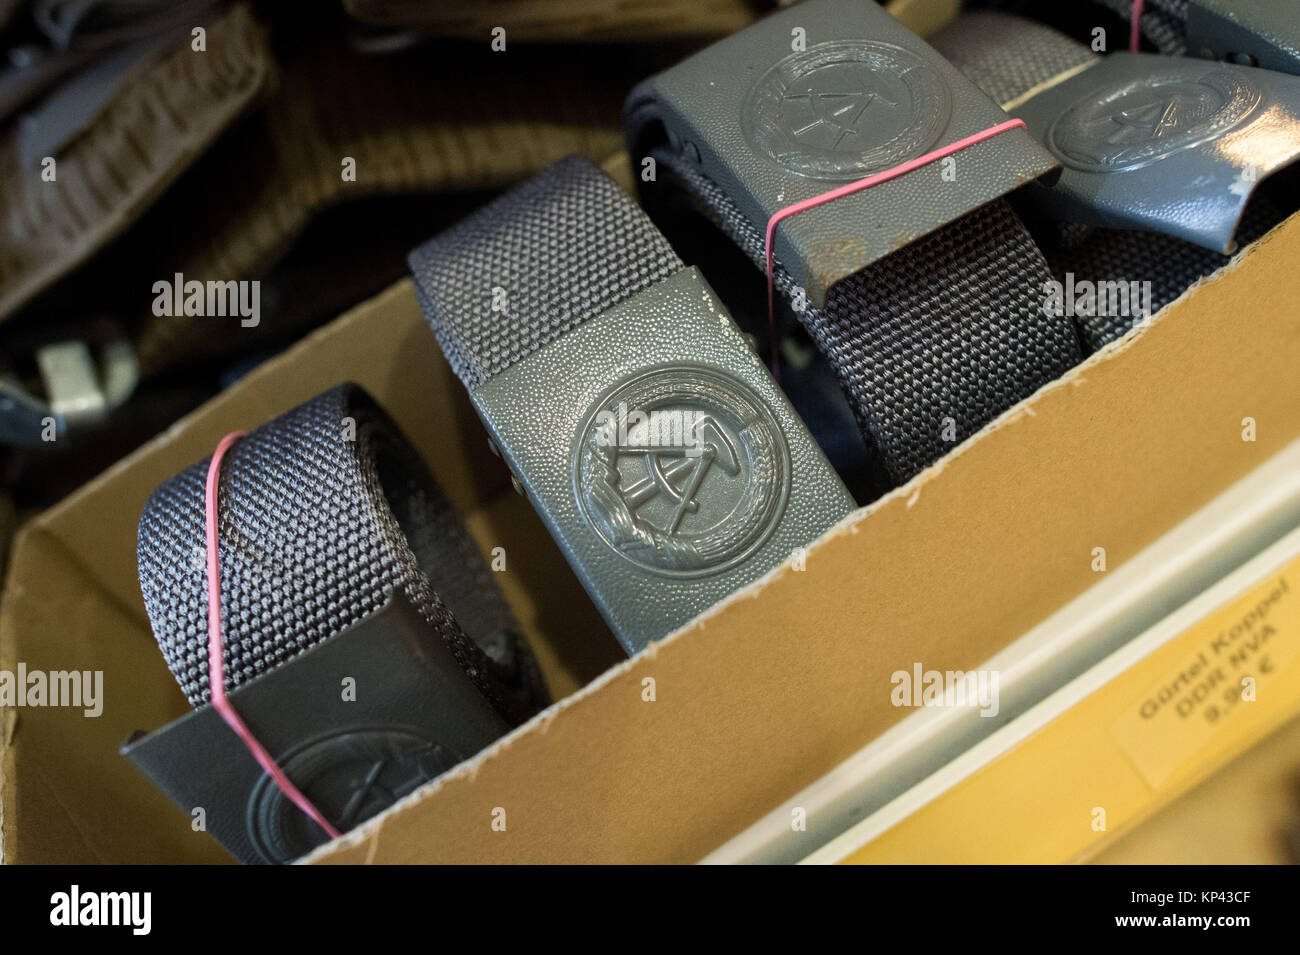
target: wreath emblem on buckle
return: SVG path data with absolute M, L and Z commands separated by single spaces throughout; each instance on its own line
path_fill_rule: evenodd
M 778 523 L 789 492 L 790 460 L 783 434 L 766 405 L 747 387 L 727 374 L 703 366 L 681 365 L 645 371 L 614 387 L 591 409 L 574 454 L 574 492 L 585 520 L 618 555 L 645 569 L 669 576 L 695 576 L 719 571 L 742 561 L 760 547 Z
M 280 761 L 282 768 L 341 832 L 350 829 L 461 762 L 464 756 L 451 748 L 431 740 L 416 730 L 397 726 L 377 726 L 343 730 L 302 744 Z M 253 845 L 268 864 L 284 864 L 296 860 L 327 840 L 324 832 L 283 794 L 267 774 L 260 776 L 248 801 L 247 830 Z
M 1213 139 L 1231 130 L 1255 110 L 1261 99 L 1260 91 L 1236 71 L 1217 69 L 1195 78 L 1176 71 L 1138 81 L 1127 81 L 1082 97 L 1064 112 L 1051 127 L 1047 143 L 1065 164 L 1087 171 L 1108 172 L 1138 168 Z
M 820 43 L 782 59 L 761 77 L 745 100 L 742 124 L 753 149 L 792 172 L 807 178 L 833 180 L 857 178 L 913 158 L 931 148 L 948 124 L 952 97 L 942 77 L 913 52 L 884 42 L 847 40 Z

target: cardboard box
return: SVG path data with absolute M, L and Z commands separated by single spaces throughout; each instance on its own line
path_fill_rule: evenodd
M 556 704 L 496 745 L 312 857 L 317 862 L 692 862 L 861 747 L 904 714 L 890 704 L 889 674 L 919 662 L 939 670 L 972 668 L 1094 581 L 1093 548 L 1103 547 L 1113 568 L 1300 434 L 1300 314 L 1290 279 L 1300 252 L 1299 215 L 1267 235 L 1234 266 L 1201 284 L 1134 333 L 1019 405 L 907 485 L 854 514 L 810 549 L 804 571 L 784 567 L 629 662 L 621 654 L 527 502 L 516 495 L 419 313 L 411 285 L 404 281 L 345 315 L 262 367 L 27 526 L 16 545 L 0 612 L 0 669 L 103 670 L 106 702 L 98 719 L 71 708 L 11 708 L 0 713 L 0 827 L 5 862 L 217 862 L 226 855 L 116 752 L 130 731 L 160 727 L 187 707 L 151 636 L 136 577 L 136 524 L 146 497 L 159 482 L 208 454 L 226 431 L 255 426 L 346 378 L 369 388 L 412 438 L 485 549 L 500 545 L 509 556 L 502 584 L 543 664 Z M 491 827 L 497 807 L 506 809 L 506 832 Z M 1245 418 L 1255 420 L 1256 440 L 1243 441 Z

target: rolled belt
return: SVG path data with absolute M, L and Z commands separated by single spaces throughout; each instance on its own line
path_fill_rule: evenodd
M 953 181 L 935 164 L 783 222 L 776 229 L 774 280 L 839 376 L 865 439 L 896 484 L 913 476 L 1004 411 L 1079 362 L 1082 352 L 1070 320 L 1042 313 L 1043 289 L 1051 275 L 1045 260 L 1003 196 L 1024 182 L 1053 172 L 1056 164 L 1021 132 L 1011 132 L 958 154 Z M 765 20 L 641 85 L 629 99 L 626 115 L 634 166 L 646 157 L 760 267 L 765 267 L 765 221 L 782 206 L 892 166 L 1007 120 L 1006 115 L 917 38 L 874 5 L 814 0 Z M 789 52 L 801 30 L 807 47 Z M 658 186 L 646 184 L 648 203 Z
M 995 200 L 833 285 L 822 308 L 805 306 L 796 313 L 836 372 L 864 437 L 895 484 L 904 482 L 951 450 L 957 437 L 969 437 L 998 415 L 1072 367 L 1081 359 L 1077 338 L 1069 322 L 1046 319 L 1041 312 L 1043 283 L 1051 277 L 1047 262 L 1006 200 Z M 761 268 L 765 259 L 763 235 L 714 182 L 670 153 L 655 150 L 654 157 L 699 204 L 698 209 Z M 774 269 L 774 283 L 788 300 L 796 300 L 802 289 L 779 263 Z
M 410 261 L 422 307 L 450 365 L 465 384 L 492 440 L 624 647 L 631 653 L 670 633 L 737 589 L 758 579 L 847 515 L 855 504 L 794 411 L 696 269 L 687 268 L 630 197 L 590 163 L 575 156 L 557 163 L 411 253 Z
M 1120 54 L 1104 57 L 1049 28 L 1006 14 L 981 10 L 960 16 L 928 38 L 935 48 L 1013 114 L 1023 115 L 1046 145 L 1061 155 L 1068 166 L 1056 187 L 1029 192 L 1056 222 L 1055 238 L 1043 245 L 1057 280 L 1092 283 L 1150 283 L 1152 312 L 1160 310 L 1199 280 L 1230 262 L 1230 252 L 1259 238 L 1288 214 L 1290 205 L 1257 184 L 1300 156 L 1300 141 L 1278 117 L 1298 114 L 1300 83 L 1290 76 L 1228 65 L 1216 66 L 1193 60 Z M 1086 347 L 1093 351 L 1127 333 L 1142 316 L 1130 310 L 1123 314 L 1080 314 L 1075 316 Z M 1171 115 L 1168 126 L 1143 139 L 1139 120 L 1152 103 L 1161 108 L 1151 122 Z M 1111 124 L 1112 137 L 1089 140 L 1089 131 L 1121 111 L 1134 131 Z M 1185 91 L 1200 91 L 1203 102 L 1223 101 L 1219 114 L 1200 115 Z M 1257 117 L 1264 125 L 1258 146 L 1252 146 L 1250 125 Z M 1200 183 L 1198 202 L 1186 202 L 1186 182 Z M 1215 147 L 1224 136 L 1235 137 L 1231 148 Z M 1108 228 L 1105 223 L 1121 223 L 1128 228 Z
M 546 701 L 538 669 L 478 549 L 419 458 L 389 417 L 356 385 L 341 385 L 274 419 L 236 442 L 224 459 L 218 494 L 218 531 L 226 689 L 230 691 L 274 670 L 376 613 L 400 591 L 445 644 L 468 676 L 507 721 L 518 724 Z M 145 605 L 163 656 L 188 699 L 197 707 L 208 702 L 208 602 L 204 562 L 206 459 L 161 484 L 148 499 L 139 526 L 138 565 Z

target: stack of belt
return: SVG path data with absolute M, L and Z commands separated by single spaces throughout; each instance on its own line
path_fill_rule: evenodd
M 904 482 L 1003 412 L 1067 370 L 1083 357 L 1070 319 L 1042 313 L 1044 286 L 1052 278 L 1047 263 L 1004 197 L 1025 182 L 1055 174 L 1057 162 L 1022 130 L 1012 130 L 964 150 L 949 163 L 936 163 L 783 221 L 776 229 L 774 280 L 837 373 L 867 441 L 894 483 Z M 684 189 L 698 208 L 763 269 L 765 224 L 779 209 L 993 127 L 1009 118 L 977 87 L 876 5 L 833 0 L 810 0 L 752 26 L 639 86 L 630 97 L 625 116 L 634 168 L 654 159 L 656 178 L 642 184 L 648 206 L 664 187 Z
M 1118 53 L 1104 58 L 1053 30 L 1006 14 L 984 11 L 963 15 L 931 36 L 929 42 L 1008 111 L 1026 120 L 1030 129 L 1066 166 L 1056 187 L 1028 189 L 1027 196 L 1057 222 L 1058 240 L 1044 246 L 1056 276 L 1078 282 L 1150 282 L 1152 311 L 1158 311 L 1199 279 L 1226 265 L 1235 250 L 1259 238 L 1294 209 L 1279 183 L 1272 193 L 1257 186 L 1300 159 L 1300 80 L 1277 72 L 1192 59 Z M 1142 315 L 1129 313 L 1077 315 L 1087 348 L 1096 349 L 1125 334 Z
M 537 667 L 480 553 L 423 464 L 392 421 L 359 387 L 343 384 L 262 426 L 236 443 L 224 458 L 218 496 L 218 529 L 226 689 L 231 690 L 283 665 L 383 608 L 399 590 L 447 646 L 473 681 L 506 720 L 518 724 L 547 701 Z M 196 708 L 208 702 L 208 604 L 205 563 L 205 459 L 164 483 L 149 497 L 139 526 L 138 565 L 145 604 L 163 656 L 187 697 Z
M 698 271 L 685 266 L 631 198 L 590 163 L 575 157 L 561 161 L 414 251 L 409 258 L 423 309 L 449 362 L 464 384 L 495 445 L 625 648 L 633 653 L 678 628 L 732 592 L 758 579 L 849 514 L 855 504 L 806 429 Z

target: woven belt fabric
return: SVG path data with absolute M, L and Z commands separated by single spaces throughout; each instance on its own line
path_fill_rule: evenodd
M 1160 233 L 1066 225 L 1061 228 L 1060 240 L 1045 249 L 1054 273 L 1063 277 L 1066 273 L 1095 282 L 1118 281 L 1150 282 L 1152 315 L 1182 295 L 1194 284 L 1232 262 L 1234 258 Z M 1259 194 L 1247 207 L 1237 231 L 1238 243 L 1242 248 L 1261 237 L 1286 216 L 1285 208 L 1266 194 Z M 1094 351 L 1121 337 L 1133 328 L 1136 318 L 1122 315 L 1077 316 L 1080 335 L 1089 351 Z
M 929 43 L 996 102 L 1004 106 L 1039 85 L 1062 73 L 1093 61 L 1095 57 L 1089 48 L 1047 26 L 1012 15 L 994 11 L 975 11 L 956 18 L 926 38 Z
M 639 207 L 609 177 L 578 156 L 557 161 L 531 179 L 411 253 L 410 262 L 422 308 L 449 363 L 470 390 L 574 328 L 682 269 L 685 265 Z
M 445 642 L 463 668 L 506 719 L 519 723 L 546 701 L 538 669 L 477 548 L 415 452 L 388 416 L 356 385 L 341 385 L 282 415 L 236 442 L 223 461 L 218 497 L 218 528 L 226 687 L 230 690 L 280 665 L 379 610 L 400 589 Z M 207 459 L 161 484 L 148 499 L 139 525 L 138 566 L 145 604 L 162 653 L 189 701 L 197 707 L 209 701 L 204 497 Z
M 698 268 L 686 266 L 636 203 L 607 174 L 580 157 L 569 157 L 425 242 L 408 256 L 424 314 L 520 492 L 529 499 L 623 648 L 634 655 L 766 574 L 852 512 L 854 500 Z
M 1143 10 L 1139 18 L 1139 27 L 1142 35 L 1162 53 L 1170 55 L 1182 55 L 1186 53 L 1187 37 L 1188 0 L 1145 0 Z M 1131 20 L 1134 0 L 1096 0 L 1127 21 Z
M 976 11 L 960 16 L 928 38 L 929 42 L 1004 107 L 1038 86 L 1098 58 L 1085 46 L 1047 27 L 996 11 Z M 1058 281 L 1071 272 L 1076 280 L 1150 282 L 1153 314 L 1183 294 L 1191 285 L 1228 264 L 1233 258 L 1163 233 L 1088 227 L 1072 223 L 1060 223 L 1055 236 L 1043 236 L 1043 250 Z M 1238 227 L 1237 240 L 1241 247 L 1259 238 L 1286 216 L 1285 208 L 1262 191 L 1253 196 Z M 1078 316 L 1079 333 L 1089 353 L 1128 333 L 1140 315 Z
M 1189 0 L 1145 0 L 1139 21 L 1141 35 L 1162 54 L 1181 55 L 1186 53 Z M 1092 0 L 1093 4 L 1109 9 L 1127 26 L 1131 21 L 1134 0 Z M 965 7 L 1010 7 L 1017 10 L 1032 10 L 1037 5 L 1015 0 L 978 0 L 978 2 L 964 4 Z M 1126 27 L 1121 33 L 1112 33 L 1113 38 L 1106 46 L 1111 51 L 1128 49 L 1129 31 Z M 1024 51 L 1014 49 L 1022 35 L 1028 38 L 1031 34 L 1018 32 L 1015 36 L 1016 44 L 1009 43 L 1010 37 L 1003 37 L 1007 56 L 1027 55 Z M 1005 14 L 999 14 L 1017 23 L 1007 24 L 1018 31 L 1029 30 L 1028 21 Z M 954 21 L 950 21 L 946 26 L 927 37 L 927 41 L 940 48 L 932 39 L 951 27 Z M 964 14 L 958 20 L 977 13 L 982 16 L 987 11 L 979 10 Z M 1048 28 L 1033 24 L 1034 29 L 1056 33 Z M 1062 64 L 1055 72 L 1065 69 L 1066 65 Z
M 1068 370 L 1082 358 L 1077 336 L 1069 321 L 1042 314 L 1044 284 L 1051 278 L 1047 263 L 1005 200 L 993 201 L 831 287 L 824 307 L 796 310 L 803 324 L 834 367 L 867 442 L 875 450 L 892 481 L 904 482 L 952 449 L 944 419 L 951 419 L 960 439 L 968 436 L 1010 407 Z M 671 174 L 697 207 L 762 269 L 765 260 L 763 235 L 718 185 L 693 166 L 665 150 L 655 152 L 656 163 Z M 803 299 L 788 272 L 776 263 L 773 282 L 789 300 Z

